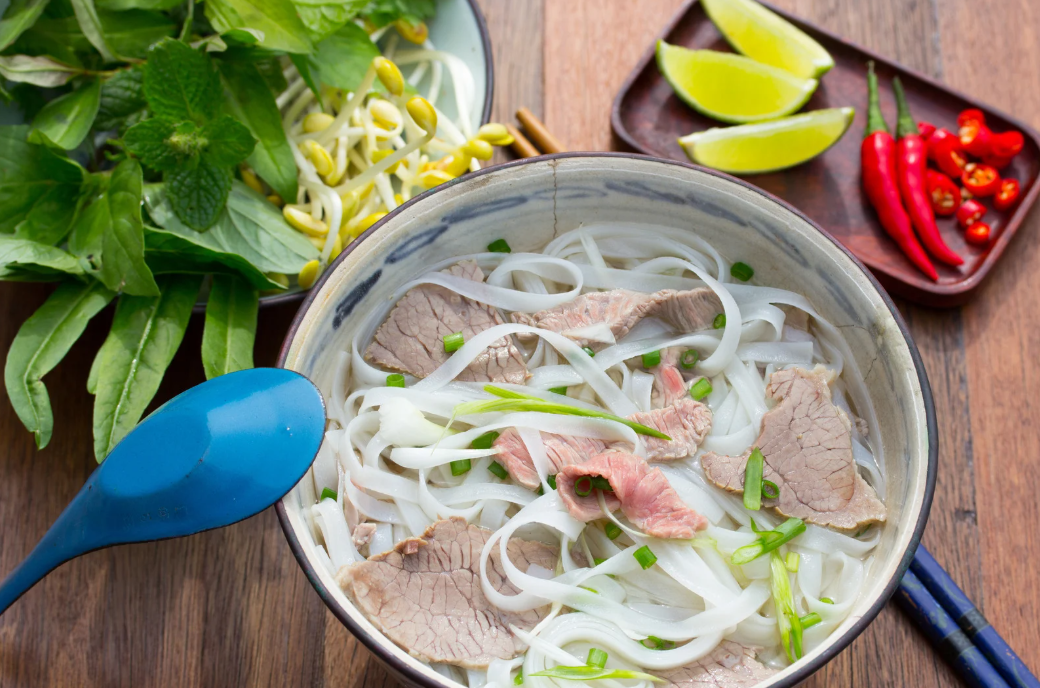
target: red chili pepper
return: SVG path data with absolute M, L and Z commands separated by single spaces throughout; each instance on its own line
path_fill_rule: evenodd
M 936 130 L 935 125 L 925 121 L 919 121 L 918 126 L 921 136 L 926 142 L 930 137 Z
M 980 197 L 991 196 L 999 190 L 1001 180 L 997 170 L 991 166 L 978 163 L 969 163 L 964 169 L 961 179 L 963 185 L 973 196 Z
M 932 208 L 936 215 L 945 216 L 954 215 L 961 200 L 961 190 L 948 176 L 934 170 L 927 169 L 927 180 L 928 192 Z
M 956 212 L 956 218 L 958 222 L 962 227 L 967 228 L 979 220 L 984 216 L 986 209 L 982 204 L 974 200 L 966 200 Z
M 969 121 L 961 125 L 959 129 L 958 135 L 965 151 L 972 155 L 980 158 L 991 153 L 992 140 L 993 134 L 986 125 L 979 121 Z
M 1003 179 L 1000 184 L 1000 188 L 996 193 L 994 197 L 994 207 L 1000 211 L 1008 210 L 1016 204 L 1020 195 L 1020 185 L 1018 181 L 1013 179 Z
M 945 263 L 956 266 L 964 263 L 963 259 L 946 245 L 939 232 L 928 193 L 926 179 L 926 156 L 924 144 L 918 132 L 917 126 L 910 113 L 899 77 L 894 77 L 892 83 L 898 106 L 897 137 L 897 179 L 900 191 L 913 224 L 921 241 L 932 256 Z
M 967 160 L 963 154 L 960 139 L 951 132 L 943 128 L 939 128 L 930 137 L 927 145 L 928 157 L 934 161 L 941 171 L 951 177 L 960 177 Z
M 1012 157 L 1002 157 L 991 154 L 982 157 L 983 164 L 990 166 L 998 170 L 1002 170 L 1008 166 L 1012 161 Z
M 938 274 L 913 232 L 910 218 L 902 205 L 896 180 L 895 153 L 896 146 L 880 110 L 878 84 L 873 62 L 868 62 L 868 120 L 865 136 L 861 145 L 861 171 L 866 195 L 877 212 L 882 226 L 889 235 L 899 246 L 912 263 L 934 281 L 938 281 Z
M 981 110 L 972 108 L 973 109 L 967 109 L 961 112 L 957 120 L 958 126 L 962 126 L 967 122 L 974 121 L 984 125 L 986 120 L 984 114 Z
M 977 222 L 968 227 L 965 233 L 965 238 L 968 243 L 978 245 L 984 245 L 989 242 L 991 235 L 991 226 L 984 222 Z
M 991 155 L 1003 158 L 1012 158 L 1022 151 L 1024 147 L 1024 137 L 1019 131 L 1009 131 L 997 134 L 992 134 L 991 145 Z

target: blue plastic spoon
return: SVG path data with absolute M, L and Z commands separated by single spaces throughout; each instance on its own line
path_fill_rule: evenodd
M 183 392 L 150 415 L 116 446 L 29 555 L 0 586 L 0 614 L 45 575 L 63 563 L 82 554 L 111 545 L 178 537 L 232 524 L 260 512 L 278 500 L 298 482 L 314 459 L 325 431 L 325 408 L 320 392 L 309 380 L 289 370 L 261 368 L 221 376 Z

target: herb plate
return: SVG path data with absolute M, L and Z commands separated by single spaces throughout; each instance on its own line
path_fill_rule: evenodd
M 836 66 L 822 77 L 820 85 L 802 111 L 854 105 L 857 119 L 838 143 L 813 161 L 784 171 L 747 177 L 749 181 L 801 210 L 852 251 L 889 291 L 916 302 L 934 306 L 954 306 L 965 302 L 999 260 L 1040 192 L 1040 135 L 1029 126 L 953 90 L 928 77 L 871 52 L 768 4 L 774 11 L 810 35 L 832 55 Z M 988 247 L 970 246 L 953 218 L 937 218 L 943 237 L 966 260 L 958 269 L 935 262 L 940 281 L 931 282 L 917 270 L 884 232 L 860 187 L 859 152 L 866 121 L 866 62 L 874 59 L 881 84 L 882 109 L 891 128 L 895 125 L 895 105 L 890 86 L 892 76 L 901 76 L 914 117 L 947 128 L 955 128 L 957 115 L 966 108 L 981 108 L 994 131 L 1019 130 L 1027 141 L 1024 149 L 1002 174 L 1022 183 L 1022 201 L 1008 212 L 997 212 L 989 202 L 986 220 L 991 224 L 995 237 Z M 611 119 L 616 134 L 638 152 L 687 162 L 677 137 L 723 124 L 704 117 L 684 104 L 674 93 L 657 68 L 653 44 L 616 96 Z M 658 36 L 669 43 L 696 49 L 731 50 L 697 0 L 690 0 Z

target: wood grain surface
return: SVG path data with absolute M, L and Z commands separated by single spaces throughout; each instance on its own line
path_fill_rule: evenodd
M 217 688 L 228 686 L 369 686 L 397 685 L 323 606 L 294 561 L 272 510 L 235 526 L 186 539 L 113 548 L 93 553 L 60 568 L 0 617 L 0 688 L 58 686 Z M 1040 319 L 1040 242 L 1035 212 L 989 281 L 965 308 L 941 312 L 900 304 L 924 358 L 936 399 L 940 433 L 940 473 L 925 543 L 1029 664 L 1040 670 L 1040 578 L 1033 563 L 1040 554 L 1038 490 L 1040 483 Z M 522 104 L 534 110 L 570 150 L 605 150 L 618 147 L 609 129 L 610 104 L 618 87 L 680 0 L 482 0 L 492 35 L 496 66 L 495 118 L 507 121 Z M 864 45 L 932 75 L 1040 128 L 1040 6 L 1033 0 L 776 0 L 777 4 Z M 108 328 L 108 313 L 93 322 L 80 342 L 46 380 L 53 399 L 57 430 L 49 448 L 38 453 L 5 399 L 0 402 L 0 573 L 6 573 L 30 550 L 95 467 L 91 449 L 91 398 L 85 391 L 87 369 Z M 897 609 L 890 605 L 861 637 L 805 686 L 957 686 L 959 681 Z M 0 287 L 0 351 L 6 352 L 19 324 L 47 297 L 48 287 L 2 283 Z M 203 379 L 198 354 L 202 322 L 195 319 L 159 393 L 160 401 Z M 292 305 L 261 313 L 257 363 L 271 364 L 295 309 Z

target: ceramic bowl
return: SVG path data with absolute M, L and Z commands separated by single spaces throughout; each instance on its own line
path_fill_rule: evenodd
M 338 353 L 348 347 L 353 333 L 367 313 L 400 286 L 443 258 L 479 251 L 494 239 L 505 237 L 515 252 L 538 249 L 561 232 L 595 221 L 639 222 L 695 230 L 726 256 L 754 265 L 757 282 L 805 294 L 826 319 L 840 327 L 862 371 L 877 411 L 886 460 L 888 519 L 861 597 L 846 620 L 825 643 L 762 686 L 793 686 L 821 667 L 860 634 L 888 600 L 908 566 L 924 527 L 934 487 L 937 442 L 934 407 L 921 359 L 894 304 L 868 272 L 851 254 L 802 214 L 744 181 L 685 164 L 626 154 L 581 154 L 543 156 L 491 168 L 446 184 L 413 199 L 380 222 L 340 257 L 307 298 L 283 346 L 280 364 L 306 375 L 328 394 Z M 315 498 L 310 474 L 277 505 L 282 527 L 302 568 L 331 611 L 405 683 L 426 687 L 455 685 L 382 636 L 352 604 L 316 555 L 315 541 L 302 512 Z

